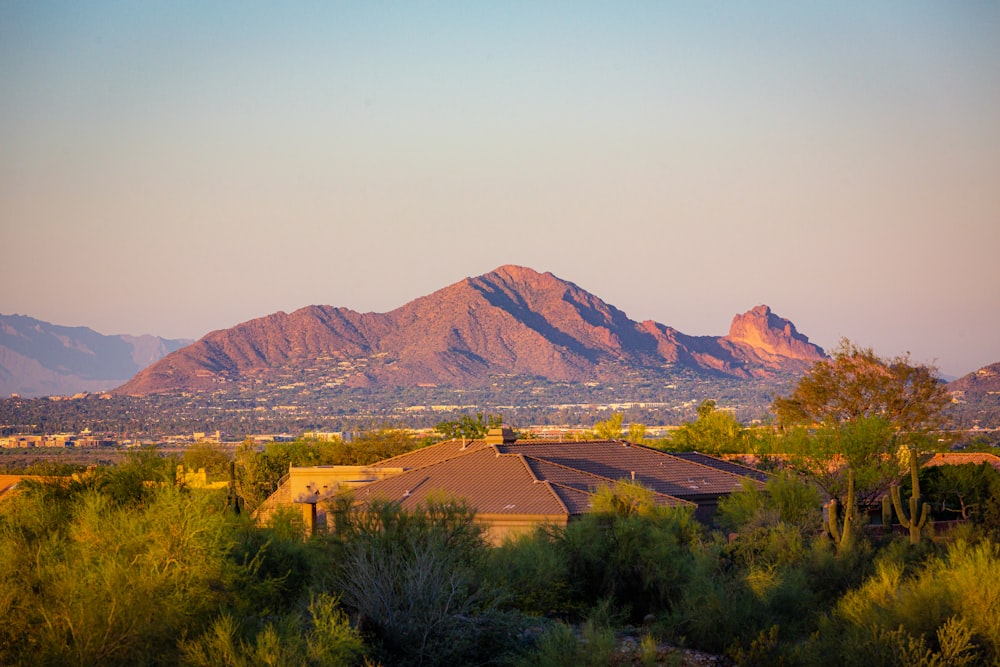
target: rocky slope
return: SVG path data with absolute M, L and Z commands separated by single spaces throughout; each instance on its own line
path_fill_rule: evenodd
M 351 386 L 414 386 L 418 385 L 481 386 L 497 375 L 522 375 L 571 382 L 613 378 L 628 369 L 661 369 L 678 366 L 743 378 L 803 370 L 824 356 L 823 350 L 798 333 L 793 324 L 761 305 L 735 318 L 727 337 L 690 336 L 656 322 L 636 323 L 621 311 L 570 282 L 523 267 L 503 266 L 485 275 L 468 278 L 381 315 L 328 306 L 311 306 L 288 314 L 280 312 L 209 334 L 196 343 L 164 357 L 118 389 L 118 393 L 134 395 L 215 388 L 285 377 L 293 380 L 300 369 L 329 369 L 332 378 L 339 367 L 351 369 L 337 378 Z
M 171 340 L 152 336 L 104 335 L 84 327 L 63 327 L 22 315 L 0 315 L 0 396 L 14 393 L 24 396 L 63 395 L 112 389 L 126 381 L 142 369 L 173 351 L 189 344 L 190 340 Z
M 968 374 L 948 384 L 948 390 L 954 395 L 968 396 L 977 395 L 1000 394 L 1000 362 L 983 367 L 974 372 Z

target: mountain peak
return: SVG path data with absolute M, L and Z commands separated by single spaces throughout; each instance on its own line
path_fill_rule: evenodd
M 821 348 L 809 342 L 808 338 L 798 332 L 792 322 L 773 313 L 768 305 L 758 305 L 745 313 L 734 316 L 727 339 L 733 342 L 745 344 L 757 351 L 772 355 L 807 361 L 817 361 L 825 357 L 825 353 Z

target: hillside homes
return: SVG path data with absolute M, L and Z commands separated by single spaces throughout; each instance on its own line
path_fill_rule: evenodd
M 555 441 L 551 440 L 516 440 L 508 429 L 494 429 L 487 438 L 469 441 L 451 440 L 366 466 L 338 466 L 292 467 L 282 487 L 257 510 L 258 517 L 265 521 L 278 507 L 300 507 L 310 529 L 326 526 L 326 503 L 350 488 L 356 504 L 379 498 L 399 503 L 405 509 L 415 509 L 433 495 L 462 499 L 477 511 L 477 520 L 487 525 L 489 538 L 496 544 L 509 534 L 528 531 L 541 524 L 563 525 L 588 511 L 595 490 L 622 480 L 633 480 L 650 489 L 659 505 L 692 508 L 699 519 L 709 523 L 720 498 L 740 489 L 745 482 L 763 488 L 765 473 L 700 454 L 675 455 L 620 440 Z

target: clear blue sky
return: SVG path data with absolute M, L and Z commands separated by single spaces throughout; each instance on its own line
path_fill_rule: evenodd
M 510 263 L 551 271 L 621 308 L 635 320 L 653 319 L 694 335 L 725 335 L 733 315 L 765 303 L 827 349 L 843 335 L 886 356 L 907 352 L 956 376 L 1000 360 L 1000 5 L 995 2 L 488 3 L 26 2 L 0 2 L 0 240 L 4 258 L 0 311 L 101 331 L 191 338 L 273 312 L 319 303 L 381 313 L 456 281 Z

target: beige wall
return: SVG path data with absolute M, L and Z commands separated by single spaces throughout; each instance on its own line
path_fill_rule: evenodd
M 289 472 L 290 496 L 293 502 L 300 502 L 313 497 L 320 499 L 328 497 L 342 488 L 352 488 L 404 472 L 404 468 L 375 468 L 368 466 L 311 466 L 309 467 L 290 467 Z

